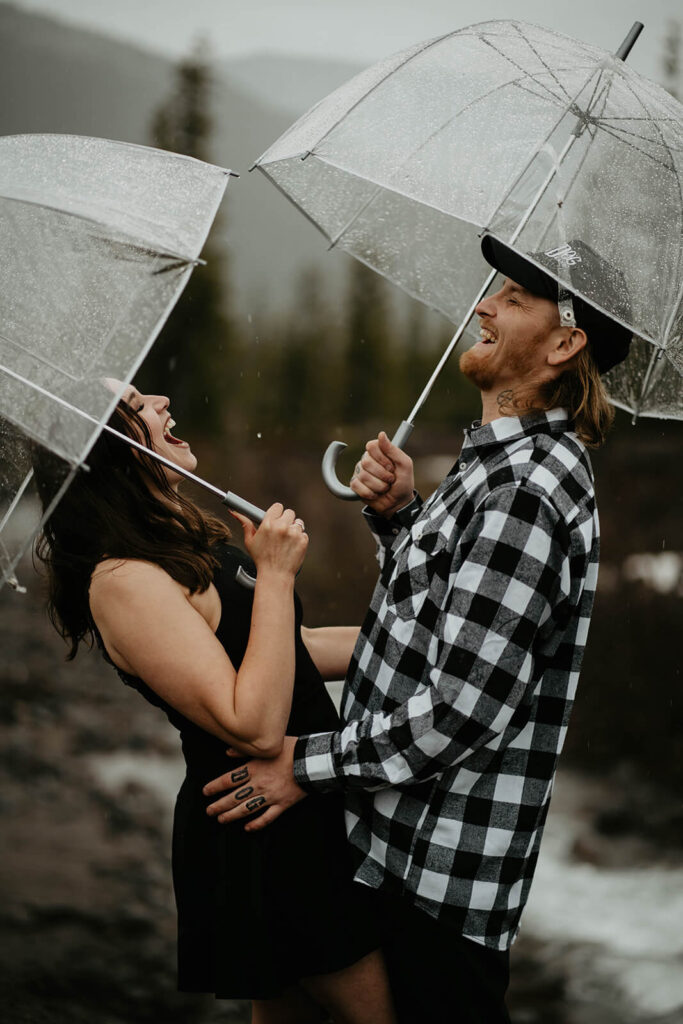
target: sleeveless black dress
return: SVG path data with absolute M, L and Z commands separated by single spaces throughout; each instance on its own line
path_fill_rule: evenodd
M 308 796 L 260 832 L 246 833 L 241 822 L 222 825 L 205 813 L 209 801 L 201 791 L 208 781 L 247 761 L 226 758 L 226 744 L 189 721 L 162 700 L 142 680 L 119 671 L 120 676 L 153 704 L 164 710 L 173 726 L 179 730 L 187 769 L 175 806 L 172 855 L 174 888 L 178 913 L 178 986 L 181 991 L 206 992 L 225 998 L 273 998 L 302 977 L 343 969 L 380 945 L 371 890 L 352 881 L 352 865 L 343 820 L 343 801 L 339 795 Z M 253 594 L 234 579 L 239 565 L 254 576 L 254 563 L 238 549 L 226 544 L 217 549 L 221 564 L 213 579 L 223 607 L 216 634 L 237 670 L 242 660 L 249 636 Z M 339 724 L 338 714 L 300 636 L 301 604 L 296 597 L 296 670 L 291 714 L 286 731 L 290 736 L 337 729 Z

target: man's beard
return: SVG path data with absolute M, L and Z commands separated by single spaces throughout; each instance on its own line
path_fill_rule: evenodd
M 511 400 L 513 405 L 527 406 L 539 387 L 537 359 L 536 361 L 533 347 L 543 340 L 544 335 L 538 334 L 522 346 L 514 344 L 503 355 L 502 365 L 505 371 L 504 379 L 501 379 L 501 366 L 495 351 L 487 358 L 478 358 L 473 349 L 468 349 L 460 356 L 459 367 L 462 373 L 483 393 L 492 392 L 497 388 L 508 396 L 507 401 Z M 508 382 L 512 380 L 516 382 L 513 389 Z
M 482 392 L 488 392 L 494 387 L 496 377 L 495 368 L 491 366 L 491 360 L 481 360 L 476 357 L 470 348 L 461 354 L 459 361 L 459 367 L 461 372 Z

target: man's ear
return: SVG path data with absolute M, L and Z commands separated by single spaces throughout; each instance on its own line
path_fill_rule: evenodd
M 587 345 L 587 334 L 580 328 L 577 327 L 573 328 L 560 328 L 561 333 L 555 345 L 547 355 L 547 362 L 551 365 L 560 366 L 575 357 Z

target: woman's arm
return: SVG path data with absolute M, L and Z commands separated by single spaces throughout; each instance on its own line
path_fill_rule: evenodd
M 301 631 L 303 640 L 313 661 L 324 680 L 339 680 L 345 677 L 348 666 L 359 632 L 359 627 L 354 626 L 312 628 L 302 627 Z
M 259 531 L 245 529 L 245 539 L 258 567 L 249 640 L 242 664 L 237 672 L 206 620 L 193 606 L 187 591 L 156 564 L 133 560 L 111 561 L 93 576 L 90 593 L 91 611 L 109 654 L 118 666 L 142 678 L 162 699 L 199 726 L 242 751 L 261 757 L 274 757 L 280 751 L 290 710 L 295 665 L 293 589 L 295 575 L 305 554 L 308 539 L 290 513 L 277 513 L 282 506 L 273 506 Z

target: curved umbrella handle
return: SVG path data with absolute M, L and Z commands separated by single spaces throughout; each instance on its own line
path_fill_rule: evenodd
M 348 446 L 344 443 L 339 441 L 333 441 L 325 451 L 322 462 L 322 477 L 330 492 L 342 500 L 353 501 L 361 500 L 359 496 L 349 487 L 342 484 L 338 479 L 336 473 L 336 463 L 341 452 Z M 398 428 L 391 442 L 398 447 L 402 449 L 414 428 L 414 424 L 404 419 Z

